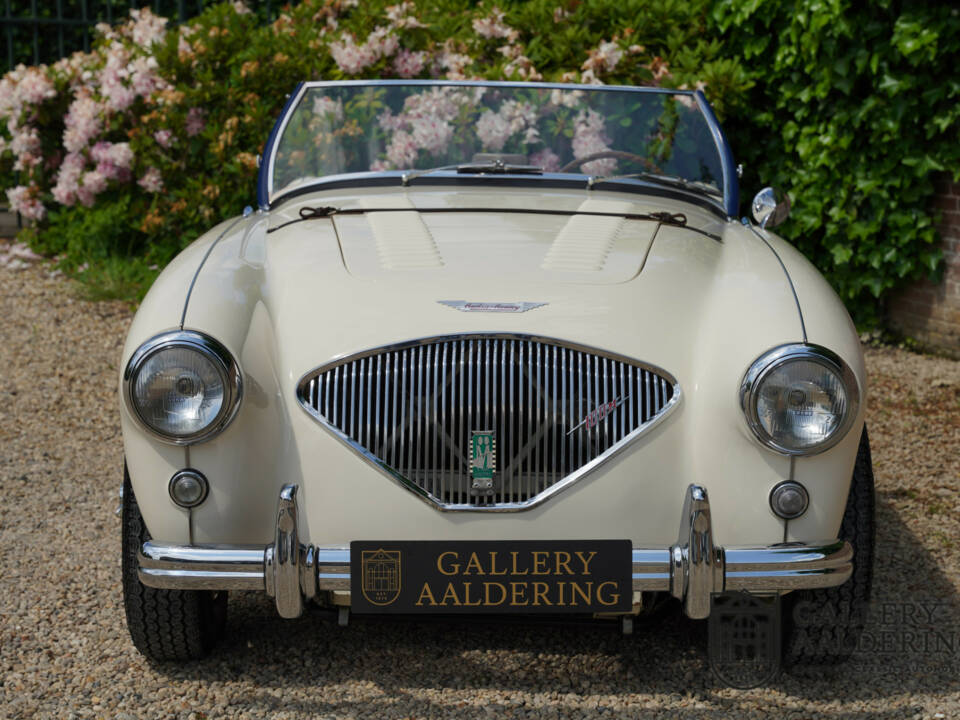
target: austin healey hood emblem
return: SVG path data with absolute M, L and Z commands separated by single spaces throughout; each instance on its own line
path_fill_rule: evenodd
M 546 302 L 473 302 L 461 300 L 440 300 L 439 303 L 456 309 L 465 312 L 515 313 L 525 312 L 532 309 L 546 305 Z

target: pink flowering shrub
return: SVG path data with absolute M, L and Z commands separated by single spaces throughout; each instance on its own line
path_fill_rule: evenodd
M 699 38 L 709 8 L 705 2 L 673 3 L 666 0 L 569 2 L 565 0 L 491 2 L 408 0 L 306 0 L 285 9 L 272 24 L 263 25 L 237 0 L 211 7 L 199 17 L 179 27 L 143 8 L 116 26 L 101 25 L 92 52 L 75 54 L 50 66 L 18 67 L 0 80 L 0 189 L 11 207 L 36 224 L 23 233 L 35 250 L 60 256 L 62 268 L 116 295 L 142 295 L 154 275 L 177 251 L 220 220 L 253 203 L 258 156 L 287 94 L 299 80 L 375 77 L 536 80 L 706 87 L 718 112 L 739 101 L 745 89 L 742 69 Z M 439 92 L 413 98 L 410 106 L 381 120 L 391 137 L 382 167 L 404 167 L 420 152 L 438 151 L 451 140 L 459 93 Z M 491 150 L 519 140 L 534 144 L 538 130 L 532 108 L 506 104 L 479 117 L 477 131 Z M 607 146 L 603 129 L 586 113 L 574 123 L 572 143 L 584 156 Z M 343 108 L 332 104 L 314 110 L 329 123 L 343 123 Z M 560 161 L 545 148 L 535 162 L 552 169 Z

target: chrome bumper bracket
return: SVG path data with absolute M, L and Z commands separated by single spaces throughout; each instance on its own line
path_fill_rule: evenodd
M 688 617 L 699 619 L 710 616 L 711 598 L 715 593 L 745 591 L 757 594 L 778 594 L 799 589 L 819 589 L 843 584 L 852 574 L 852 548 L 846 541 L 834 540 L 808 544 L 787 543 L 764 546 L 719 546 L 714 541 L 708 493 L 702 486 L 690 485 L 686 490 L 677 543 L 669 547 L 633 547 L 633 591 L 667 591 L 680 600 Z M 274 543 L 265 547 L 183 546 L 147 541 L 139 553 L 139 580 L 145 585 L 157 588 L 211 590 L 260 590 L 274 598 L 279 615 L 288 619 L 300 616 L 305 601 L 315 598 L 322 591 L 350 592 L 350 546 L 318 546 L 301 544 L 299 536 L 298 486 L 285 484 L 279 495 Z

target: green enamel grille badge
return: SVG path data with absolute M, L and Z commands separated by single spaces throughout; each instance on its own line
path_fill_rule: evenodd
M 492 489 L 496 459 L 496 450 L 495 431 L 480 431 L 474 430 L 472 434 L 471 455 L 471 472 L 473 489 Z

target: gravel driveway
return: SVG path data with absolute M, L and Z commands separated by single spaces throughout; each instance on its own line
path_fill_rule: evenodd
M 866 356 L 872 382 L 869 422 L 878 488 L 878 559 L 874 603 L 862 648 L 848 666 L 780 677 L 771 687 L 743 692 L 725 688 L 708 672 L 705 625 L 668 615 L 624 638 L 610 625 L 506 624 L 356 621 L 342 629 L 319 611 L 295 621 L 281 621 L 262 595 L 237 593 L 230 597 L 230 637 L 209 661 L 181 666 L 152 667 L 134 650 L 125 629 L 119 578 L 119 520 L 113 515 L 121 478 L 122 454 L 116 407 L 117 364 L 130 313 L 122 304 L 78 301 L 67 283 L 34 266 L 18 271 L 0 267 L 0 539 L 3 551 L 0 578 L 0 718 L 69 717 L 140 718 L 464 717 L 469 718 L 647 717 L 661 712 L 672 717 L 790 717 L 951 718 L 960 711 L 960 363 L 891 349 L 871 349 Z

